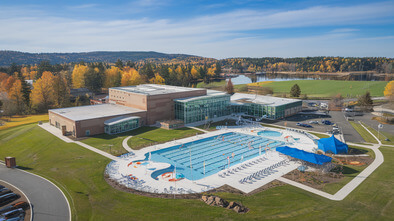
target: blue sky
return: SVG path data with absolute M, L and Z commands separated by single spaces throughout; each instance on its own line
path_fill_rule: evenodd
M 100 0 L 79 1 L 73 0 L 64 1 L 42 0 L 1 0 L 0 5 L 0 50 L 15 50 L 29 52 L 75 52 L 98 51 L 155 51 L 169 53 L 184 53 L 216 58 L 239 57 L 263 57 L 267 56 L 286 57 L 311 56 L 375 56 L 394 57 L 394 1 L 336 0 L 322 0 L 318 1 L 308 0 L 297 1 L 281 0 L 256 0 L 210 1 L 202 0 L 186 1 L 164 0 L 108 1 Z

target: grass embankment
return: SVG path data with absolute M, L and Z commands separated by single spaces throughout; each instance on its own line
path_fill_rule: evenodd
M 307 132 L 318 137 L 319 138 L 327 138 L 331 136 L 328 135 L 319 133 Z
M 376 139 L 366 130 L 362 127 L 362 125 L 356 122 L 349 121 L 349 122 L 353 127 L 362 137 L 366 142 L 373 143 L 377 144 L 378 143 Z
M 197 126 L 197 127 L 205 130 L 212 131 L 216 130 L 216 127 L 219 126 L 236 126 L 236 121 L 234 120 L 222 120 L 224 121 L 220 121 L 209 124 L 209 126 L 207 129 L 207 125 L 203 124 L 204 125 Z
M 394 193 L 394 169 L 394 149 L 390 147 L 384 147 L 380 148 L 384 155 L 385 161 L 378 169 L 346 198 L 342 201 L 332 201 L 289 185 L 274 188 L 249 196 L 227 193 L 216 193 L 227 200 L 241 202 L 251 210 L 246 214 L 237 214 L 232 211 L 217 207 L 211 207 L 198 200 L 162 199 L 150 198 L 123 192 L 114 189 L 106 183 L 103 177 L 104 168 L 110 160 L 75 144 L 64 142 L 35 125 L 26 125 L 15 128 L 0 131 L 0 158 L 7 156 L 15 156 L 19 165 L 31 172 L 50 178 L 64 190 L 70 201 L 74 220 L 250 220 L 275 219 L 298 220 L 323 220 L 327 219 L 338 220 L 390 220 L 394 215 L 394 210 L 392 202 Z
M 49 120 L 48 118 L 48 114 L 43 114 L 39 115 L 28 115 L 22 116 L 4 117 L 0 118 L 0 121 L 4 124 L 0 126 L 0 130 L 2 130 L 18 126 L 28 124 L 35 123 L 41 121 L 45 122 Z
M 149 127 L 145 126 L 134 130 L 119 134 L 115 135 L 103 134 L 93 136 L 82 141 L 87 144 L 107 152 L 114 155 L 120 155 L 128 152 L 123 148 L 122 143 L 125 138 L 129 136 L 134 136 L 128 140 L 128 145 L 133 149 L 138 149 L 155 144 L 162 143 L 195 135 L 203 132 L 188 128 L 184 128 L 169 130 L 153 127 Z
M 379 131 L 379 134 L 377 130 L 364 123 L 361 124 L 363 125 L 373 134 L 380 140 L 382 144 L 394 145 L 394 134 L 387 133 L 382 131 Z M 388 140 L 390 141 L 385 141 L 386 138 L 390 139 Z
M 291 88 L 294 84 L 298 84 L 301 90 L 301 94 L 305 94 L 309 97 L 331 97 L 339 93 L 345 97 L 348 95 L 352 98 L 365 93 L 365 91 L 370 91 L 371 96 L 383 96 L 384 87 L 386 86 L 387 82 L 385 81 L 351 81 L 329 80 L 294 80 L 292 81 L 275 81 L 268 83 L 260 82 L 252 84 L 255 86 L 259 86 L 261 83 L 263 87 L 269 87 L 273 89 L 275 95 L 279 95 L 285 93 L 289 94 Z

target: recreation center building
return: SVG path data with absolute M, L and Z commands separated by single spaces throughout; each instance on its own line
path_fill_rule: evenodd
M 183 122 L 182 124 L 198 123 L 230 115 L 234 113 L 260 118 L 277 119 L 293 115 L 301 111 L 302 107 L 302 101 L 297 99 L 280 98 L 268 96 L 238 93 L 231 95 L 218 91 L 199 88 L 191 88 L 175 86 L 150 84 L 141 84 L 143 85 L 109 88 L 109 103 L 85 106 L 54 109 L 49 110 L 49 124 L 62 130 L 64 135 L 69 135 L 76 138 L 104 133 L 111 134 L 115 134 L 135 129 L 144 125 L 156 125 L 164 121 L 170 121 Z

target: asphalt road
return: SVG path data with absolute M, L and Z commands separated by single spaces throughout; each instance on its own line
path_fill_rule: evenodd
M 0 179 L 10 183 L 19 188 L 29 199 L 32 205 L 33 216 L 33 220 L 42 221 L 69 221 L 70 219 L 69 208 L 68 203 L 61 191 L 55 186 L 50 182 L 42 178 L 29 173 L 27 173 L 17 169 L 11 169 L 7 168 L 2 164 L 0 164 Z

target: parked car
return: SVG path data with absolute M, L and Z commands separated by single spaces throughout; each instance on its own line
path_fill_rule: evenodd
M 13 218 L 19 217 L 17 218 L 23 218 L 25 214 L 25 211 L 21 208 L 17 209 L 15 209 L 4 213 L 0 215 L 0 219 L 2 218 L 6 220 L 10 220 L 8 219 Z
M 0 191 L 0 196 L 7 194 L 12 192 L 12 191 L 6 188 L 5 188 L 1 190 Z
M 329 125 L 333 124 L 332 123 L 331 121 L 327 120 L 322 120 L 322 124 Z
M 317 121 L 309 121 L 310 124 L 319 124 L 319 122 Z
M 11 202 L 12 202 L 20 197 L 18 194 L 12 193 L 8 193 L 10 194 L 6 194 L 2 196 L 0 196 L 0 207 L 1 207 Z
M 0 210 L 0 214 L 7 212 L 12 210 L 21 208 L 25 210 L 28 208 L 29 208 L 29 203 L 22 201 L 20 202 L 18 202 L 11 205 L 9 205 L 1 209 Z

